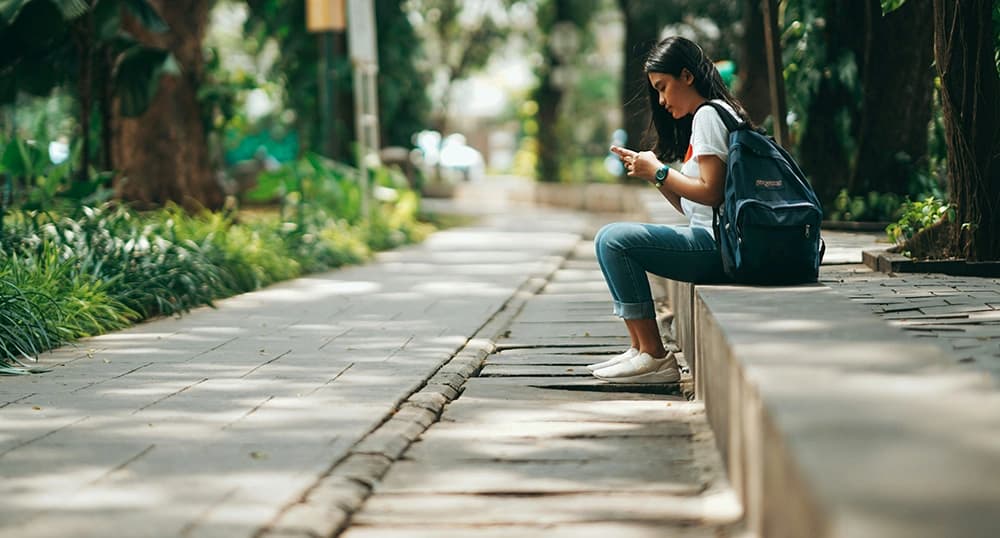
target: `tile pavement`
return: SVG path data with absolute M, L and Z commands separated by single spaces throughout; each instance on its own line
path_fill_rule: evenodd
M 370 433 L 401 416 L 428 423 L 426 413 L 402 407 L 444 363 L 469 345 L 469 341 L 526 283 L 549 275 L 576 245 L 586 224 L 578 214 L 535 211 L 523 214 L 512 212 L 487 218 L 482 225 L 439 232 L 424 244 L 385 253 L 374 263 L 302 278 L 222 301 L 179 318 L 165 318 L 56 350 L 40 359 L 54 371 L 42 375 L 0 378 L 0 531 L 0 536 L 250 536 L 272 524 L 337 464 L 378 465 L 378 454 L 352 459 L 360 449 L 391 452 L 398 447 L 399 436 Z M 452 390 L 444 379 L 439 392 Z

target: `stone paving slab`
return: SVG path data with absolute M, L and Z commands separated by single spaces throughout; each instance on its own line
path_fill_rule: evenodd
M 935 274 L 915 274 L 893 275 L 873 272 L 865 266 L 854 265 L 826 271 L 824 283 L 836 291 L 869 308 L 873 314 L 903 328 L 907 333 L 938 345 L 952 363 L 960 363 L 965 368 L 991 376 L 994 383 L 1000 386 L 1000 317 L 1000 302 L 996 298 L 1000 293 L 1000 280 L 981 277 L 957 277 Z
M 583 364 L 570 366 L 564 365 L 555 366 L 547 364 L 545 365 L 521 365 L 487 364 L 480 373 L 480 377 L 543 377 L 576 376 L 589 378 L 593 376 L 590 370 L 585 368 Z
M 221 301 L 178 318 L 164 318 L 57 350 L 42 357 L 40 362 L 55 369 L 48 375 L 0 378 L 0 496 L 0 536 L 251 536 L 268 525 L 386 418 L 405 414 L 399 408 L 413 392 L 442 384 L 421 388 L 434 371 L 467 345 L 469 337 L 499 312 L 527 281 L 550 274 L 576 246 L 587 222 L 573 214 L 536 211 L 489 217 L 480 225 L 436 233 L 426 243 L 382 254 L 374 263 L 299 279 Z
M 524 366 L 568 367 L 572 366 L 579 367 L 594 363 L 601 362 L 617 354 L 605 351 L 597 354 L 555 353 L 520 355 L 512 355 L 501 357 L 488 357 L 484 368 L 495 367 Z M 568 350 L 574 348 L 563 348 Z
M 587 339 L 610 337 L 627 337 L 628 333 L 621 321 L 606 321 L 582 324 L 578 322 L 547 323 L 543 322 L 519 322 L 511 325 L 507 338 L 513 341 L 528 340 L 545 342 L 549 338 L 579 338 L 582 345 L 586 345 Z
M 479 538 L 503 538 L 536 536 L 550 538 L 660 538 L 667 536 L 682 538 L 718 538 L 717 530 L 687 525 L 670 525 L 660 521 L 654 522 L 595 522 L 583 524 L 514 525 L 480 526 L 454 526 L 450 527 L 430 524 L 415 526 L 383 526 L 371 527 L 361 526 L 351 529 L 342 536 L 346 538 L 468 538 L 472 536 Z
M 507 495 L 451 495 L 381 494 L 374 497 L 366 504 L 365 511 L 353 520 L 354 525 L 409 525 L 414 526 L 436 521 L 447 521 L 452 525 L 473 524 L 481 526 L 496 525 L 521 525 L 534 526 L 600 522 L 657 523 L 675 527 L 677 521 L 704 519 L 706 500 L 696 495 L 676 495 L 649 492 L 609 493 L 574 493 L 552 494 L 541 497 L 522 497 Z M 540 502 L 545 504 L 545 510 L 537 509 Z
M 583 357 L 602 356 L 608 358 L 619 353 L 623 350 L 618 343 L 613 342 L 602 345 L 585 345 L 565 347 L 535 346 L 520 348 L 501 349 L 487 358 L 488 362 L 498 362 L 508 360 L 514 357 L 532 357 L 548 355 L 556 355 L 561 356 L 565 355 Z

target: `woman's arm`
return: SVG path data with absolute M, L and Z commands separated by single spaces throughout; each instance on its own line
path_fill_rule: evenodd
M 715 207 L 722 203 L 726 168 L 725 164 L 717 155 L 704 155 L 697 157 L 701 178 L 694 178 L 687 176 L 671 167 L 660 191 L 676 208 L 679 202 L 675 204 L 670 196 L 686 198 L 690 200 L 708 206 Z M 655 183 L 655 172 L 663 165 L 651 151 L 645 151 L 634 154 L 631 166 L 626 158 L 626 167 L 629 171 L 628 176 L 637 177 Z

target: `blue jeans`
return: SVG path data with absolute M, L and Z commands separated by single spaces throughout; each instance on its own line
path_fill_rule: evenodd
M 720 283 L 729 281 L 723 270 L 720 253 L 710 231 L 700 227 L 661 225 L 626 222 L 619 222 L 605 225 L 594 238 L 597 258 L 614 301 L 614 314 L 625 319 L 655 319 L 655 312 L 647 272 L 675 280 L 698 283 Z

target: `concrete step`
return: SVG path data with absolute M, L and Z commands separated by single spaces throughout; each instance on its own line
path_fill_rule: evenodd
M 881 537 L 996 536 L 1000 518 L 991 508 L 1000 498 L 1000 395 L 990 377 L 962 367 L 926 339 L 914 338 L 872 314 L 871 309 L 823 285 L 789 287 L 699 286 L 674 282 L 660 282 L 669 292 L 679 340 L 693 366 L 697 398 L 704 400 L 710 422 L 727 465 L 731 481 L 744 503 L 748 528 L 761 537 Z

